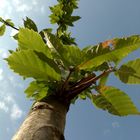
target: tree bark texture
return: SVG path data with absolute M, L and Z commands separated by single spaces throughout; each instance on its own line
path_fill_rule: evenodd
M 23 123 L 15 135 L 12 139 L 13 140 L 64 140 L 64 136 L 65 122 L 68 106 L 65 105 L 55 99 L 48 99 L 47 101 L 43 102 L 37 102 L 33 105 L 32 109 Z

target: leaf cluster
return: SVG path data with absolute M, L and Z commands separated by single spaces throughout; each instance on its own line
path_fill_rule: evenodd
M 57 24 L 58 26 L 57 31 L 57 35 L 63 42 L 63 44 L 67 44 L 68 45 L 72 44 L 76 44 L 75 41 L 75 39 L 71 37 L 71 33 L 69 32 L 68 31 L 68 26 L 74 26 L 74 22 L 80 19 L 80 17 L 78 16 L 73 16 L 73 11 L 78 8 L 78 0 L 58 0 L 58 4 L 53 6 L 54 7 L 50 7 L 50 9 L 52 13 L 50 16 L 50 20 L 52 24 Z

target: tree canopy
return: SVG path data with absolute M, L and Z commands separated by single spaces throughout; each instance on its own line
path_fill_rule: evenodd
M 140 48 L 140 36 L 136 35 L 120 38 L 114 38 L 100 43 L 96 45 L 90 45 L 80 49 L 75 41 L 75 38 L 71 37 L 71 32 L 69 32 L 69 26 L 74 26 L 74 22 L 81 18 L 73 15 L 73 11 L 78 8 L 78 0 L 58 0 L 58 4 L 57 4 L 50 8 L 52 13 L 50 16 L 50 20 L 52 24 L 57 24 L 58 28 L 54 32 L 52 29 L 48 28 L 39 31 L 36 24 L 33 20 L 28 17 L 23 20 L 24 26 L 22 27 L 16 28 L 11 20 L 12 19 L 6 19 L 0 18 L 2 24 L 0 28 L 0 35 L 3 36 L 7 26 L 12 27 L 19 32 L 13 37 L 17 42 L 18 45 L 15 51 L 9 50 L 10 54 L 8 58 L 5 59 L 12 70 L 24 78 L 33 78 L 33 80 L 27 88 L 25 92 L 28 98 L 32 98 L 36 101 L 42 101 L 49 97 L 49 96 L 53 96 L 62 101 L 68 104 L 73 103 L 79 98 L 85 100 L 83 99 L 89 98 L 94 105 L 101 109 L 106 110 L 110 113 L 114 115 L 122 116 L 131 115 L 139 115 L 140 113 L 128 95 L 113 85 L 109 86 L 107 84 L 107 80 L 109 79 L 109 75 L 112 73 L 122 82 L 126 84 L 140 84 L 140 74 L 139 70 L 140 60 L 139 58 L 130 61 L 124 64 L 119 65 L 125 57 L 132 52 Z

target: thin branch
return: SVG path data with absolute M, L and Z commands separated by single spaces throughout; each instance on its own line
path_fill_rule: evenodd
M 64 84 L 62 86 L 61 90 L 61 94 L 63 94 L 63 92 L 67 86 L 71 75 L 73 71 L 73 69 L 71 69 L 70 68 L 69 73 L 65 81 L 64 80 Z
M 101 78 L 110 73 L 115 71 L 114 68 L 110 67 L 112 68 L 110 68 L 99 75 L 94 77 L 90 77 L 92 78 L 87 80 L 89 81 L 85 81 L 84 79 L 84 82 L 77 84 L 75 87 L 71 88 L 67 91 L 65 92 L 68 93 L 64 95 L 66 95 L 66 100 L 69 101 L 71 100 L 83 91 L 88 88 L 94 83 Z
M 18 31 L 19 31 L 19 29 L 13 26 L 4 20 L 2 18 L 2 21 L 5 25 L 9 26 L 14 29 Z

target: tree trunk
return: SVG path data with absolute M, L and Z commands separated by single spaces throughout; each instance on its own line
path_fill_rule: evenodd
M 56 99 L 49 99 L 44 102 L 36 102 L 33 106 L 30 112 L 25 120 L 18 131 L 12 139 L 13 140 L 64 140 L 64 136 L 65 122 L 66 116 L 68 109 L 68 105 L 66 105 Z

